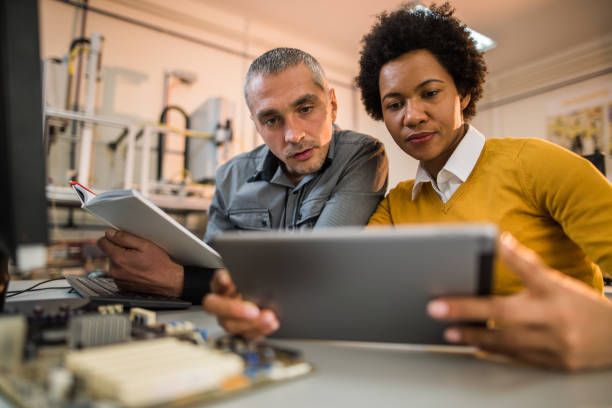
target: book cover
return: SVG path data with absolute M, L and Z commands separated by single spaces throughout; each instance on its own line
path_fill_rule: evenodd
M 98 195 L 75 181 L 70 183 L 82 204 L 82 208 L 86 210 L 110 226 L 119 230 L 124 231 L 148 240 L 154 243 L 166 251 L 174 261 L 182 265 L 216 268 L 224 268 L 221 257 L 216 251 L 175 220 L 136 190 L 132 189 L 124 190 L 110 190 Z

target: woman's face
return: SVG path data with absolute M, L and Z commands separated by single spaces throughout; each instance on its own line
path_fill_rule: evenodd
M 444 165 L 465 133 L 462 112 L 469 102 L 469 95 L 462 98 L 459 94 L 451 76 L 440 64 L 431 52 L 424 50 L 415 50 L 386 63 L 381 69 L 379 77 L 379 86 L 383 117 L 386 127 L 399 147 L 410 156 L 419 161 L 434 178 Z

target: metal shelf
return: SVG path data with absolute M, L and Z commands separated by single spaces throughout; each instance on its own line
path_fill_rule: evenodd
M 178 195 L 149 194 L 147 198 L 165 211 L 173 213 L 183 213 L 195 211 L 206 211 L 211 202 L 212 197 L 194 197 Z M 54 202 L 56 206 L 70 207 L 80 207 L 80 202 L 71 187 L 53 186 L 47 186 L 46 191 L 48 202 Z

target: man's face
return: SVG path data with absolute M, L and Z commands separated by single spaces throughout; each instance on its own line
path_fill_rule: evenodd
M 297 184 L 305 175 L 315 172 L 321 168 L 327 155 L 333 131 L 333 123 L 336 119 L 337 105 L 334 90 L 324 91 L 314 82 L 312 73 L 303 63 L 285 70 L 275 75 L 256 75 L 249 81 L 248 90 L 251 116 L 259 133 L 274 155 L 282 161 L 284 171 L 293 183 Z
M 433 54 L 426 50 L 417 50 L 405 54 L 385 64 L 380 71 L 379 84 L 383 116 L 386 127 L 399 147 L 409 155 L 420 161 L 432 177 L 436 177 L 438 172 L 444 165 L 463 136 L 463 118 L 462 111 L 469 102 L 469 96 L 462 98 L 458 92 L 451 76 L 437 60 Z

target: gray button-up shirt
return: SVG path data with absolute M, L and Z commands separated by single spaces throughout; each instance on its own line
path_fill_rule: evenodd
M 209 219 L 205 239 L 209 243 L 215 235 L 226 230 L 250 230 L 293 229 L 365 225 L 387 190 L 388 162 L 383 143 L 372 137 L 346 130 L 335 130 L 333 135 L 325 162 L 320 170 L 306 176 L 295 186 L 282 171 L 279 159 L 275 157 L 265 144 L 251 151 L 237 156 L 219 168 L 216 178 L 216 191 L 208 212 Z

